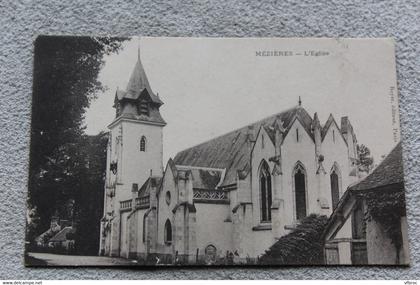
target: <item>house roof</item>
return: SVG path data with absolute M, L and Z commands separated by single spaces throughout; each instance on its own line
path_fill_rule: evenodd
M 382 191 L 385 186 L 393 185 L 390 189 L 393 191 L 404 191 L 403 182 L 402 146 L 400 141 L 383 161 L 376 167 L 372 173 L 356 184 L 350 186 L 341 198 L 337 206 L 330 217 L 328 224 L 325 231 L 325 235 L 329 231 L 336 221 L 344 222 L 339 217 L 343 208 L 351 198 L 356 196 L 355 193 L 360 193 L 360 191 Z M 397 185 L 397 187 L 393 186 Z
M 404 176 L 403 171 L 402 152 L 402 148 L 400 141 L 394 148 L 380 164 L 371 173 L 358 183 L 348 188 L 353 191 L 372 189 L 387 185 L 399 183 L 403 183 Z
M 48 241 L 51 242 L 59 242 L 66 241 L 67 239 L 67 234 L 70 233 L 75 233 L 75 229 L 73 227 L 69 226 L 67 227 L 66 227 L 60 231 Z
M 157 95 L 153 93 L 151 88 L 146 74 L 140 59 L 140 53 L 139 55 L 136 64 L 131 74 L 129 81 L 127 85 L 126 91 L 117 90 L 116 95 L 116 99 L 120 100 L 124 99 L 128 99 L 137 100 L 143 92 L 145 90 L 146 90 L 152 102 L 162 106 L 163 103 Z
M 176 165 L 184 165 L 225 169 L 225 177 L 221 186 L 223 186 L 235 183 L 238 172 L 244 173 L 248 173 L 250 169 L 249 161 L 251 149 L 247 143 L 249 137 L 256 138 L 259 130 L 262 126 L 266 130 L 271 140 L 274 142 L 274 136 L 275 130 L 274 126 L 276 119 L 283 121 L 283 125 L 287 133 L 296 118 L 299 120 L 307 131 L 309 135 L 313 136 L 311 130 L 312 119 L 305 109 L 299 106 L 293 108 L 266 118 L 208 141 L 182 151 L 175 156 L 174 161 Z

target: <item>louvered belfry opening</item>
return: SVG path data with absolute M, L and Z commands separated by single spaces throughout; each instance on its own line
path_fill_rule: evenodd
M 144 100 L 140 100 L 139 105 L 139 115 L 149 116 L 149 104 L 146 100 L 142 99 Z

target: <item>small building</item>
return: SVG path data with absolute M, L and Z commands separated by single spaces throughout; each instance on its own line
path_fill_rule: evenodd
M 70 226 L 66 226 L 68 227 L 65 227 L 50 239 L 48 243 L 48 246 L 56 249 L 65 251 L 66 252 L 71 252 L 74 248 L 74 242 L 75 242 L 73 237 L 75 232 L 74 228 Z
M 405 205 L 401 141 L 394 148 L 390 153 L 371 173 L 358 183 L 349 187 L 340 200 L 331 217 L 324 233 L 325 248 L 325 263 L 330 264 L 349 264 L 358 265 L 362 264 L 409 265 L 409 255 L 407 231 L 407 223 Z
M 51 217 L 50 226 L 47 230 L 35 238 L 36 245 L 38 248 L 42 248 L 49 247 L 49 243 L 51 238 L 55 236 L 58 233 L 64 228 L 72 225 L 71 221 L 61 219 L 57 216 L 56 215 Z

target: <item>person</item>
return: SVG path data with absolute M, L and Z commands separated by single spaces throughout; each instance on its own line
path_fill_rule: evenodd
M 237 250 L 235 250 L 233 259 L 233 263 L 236 264 L 240 264 L 240 258 L 239 254 Z
M 233 252 L 229 252 L 228 255 L 228 260 L 227 264 L 229 265 L 233 265 L 234 263 L 234 256 Z

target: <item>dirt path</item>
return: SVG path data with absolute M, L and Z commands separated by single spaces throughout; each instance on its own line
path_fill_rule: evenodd
M 129 266 L 138 265 L 135 261 L 127 259 L 116 257 L 92 256 L 83 256 L 67 255 L 63 255 L 44 253 L 39 253 L 29 252 L 28 255 L 33 258 L 43 261 L 49 266 Z

